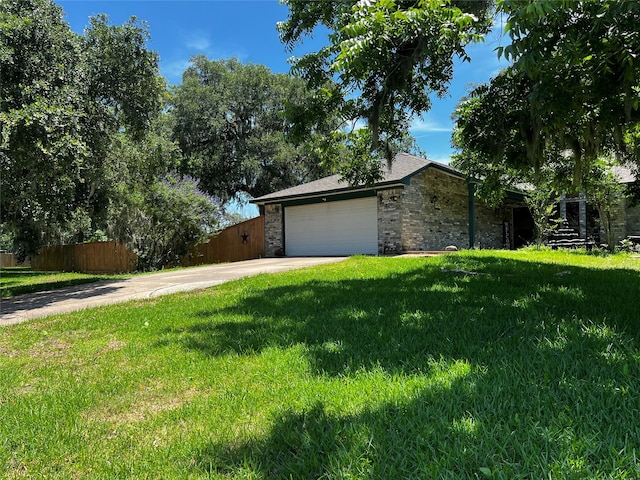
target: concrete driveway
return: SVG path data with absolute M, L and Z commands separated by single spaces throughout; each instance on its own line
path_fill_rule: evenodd
M 22 295 L 0 300 L 0 327 L 18 323 L 35 318 L 137 299 L 149 298 L 172 293 L 206 288 L 244 277 L 265 273 L 273 273 L 340 261 L 343 257 L 286 257 L 282 258 L 268 258 L 223 264 L 194 267 L 186 269 L 135 276 L 129 279 L 97 282 L 32 294 Z

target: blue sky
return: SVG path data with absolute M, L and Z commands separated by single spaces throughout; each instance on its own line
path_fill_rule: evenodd
M 160 70 L 170 84 L 180 83 L 182 71 L 188 66 L 191 55 L 203 54 L 212 59 L 236 57 L 243 62 L 252 62 L 266 65 L 274 72 L 288 72 L 290 67 L 287 61 L 291 56 L 313 50 L 327 41 L 321 36 L 306 40 L 301 48 L 290 54 L 280 42 L 276 29 L 276 23 L 287 18 L 288 8 L 273 0 L 57 0 L 66 13 L 66 19 L 74 31 L 81 32 L 87 24 L 90 16 L 101 13 L 107 14 L 113 24 L 120 24 L 133 15 L 150 25 L 151 41 L 148 47 L 158 52 L 161 60 Z M 471 63 L 456 63 L 454 82 L 451 86 L 448 97 L 443 99 L 433 99 L 433 108 L 420 119 L 415 119 L 412 132 L 429 159 L 447 163 L 452 152 L 450 141 L 452 125 L 451 115 L 457 102 L 466 92 L 470 84 L 485 82 L 507 64 L 498 60 L 495 49 L 509 41 L 501 34 L 502 29 L 499 25 L 483 44 L 473 45 L 468 50 L 472 59 Z

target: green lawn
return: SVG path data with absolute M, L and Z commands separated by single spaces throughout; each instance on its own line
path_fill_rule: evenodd
M 0 297 L 5 298 L 21 294 L 32 293 L 70 286 L 84 284 L 106 279 L 121 278 L 124 276 L 108 275 L 95 275 L 79 273 L 45 272 L 47 271 L 33 271 L 29 268 L 20 267 L 0 268 Z
M 434 258 L 353 258 L 337 264 L 237 281 L 198 293 L 188 293 L 53 317 L 1 329 L 0 346 L 0 478 L 306 479 L 573 478 L 639 478 L 640 474 L 640 260 L 621 255 L 602 257 L 552 252 L 502 252 L 472 251 Z

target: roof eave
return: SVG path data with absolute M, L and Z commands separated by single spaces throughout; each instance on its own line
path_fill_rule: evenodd
M 317 198 L 336 196 L 348 193 L 354 193 L 371 190 L 384 190 L 398 187 L 403 188 L 407 184 L 403 181 L 399 181 L 396 180 L 392 181 L 378 183 L 372 186 L 350 187 L 306 194 L 302 194 L 286 196 L 275 197 L 264 199 L 252 199 L 249 202 L 260 206 L 270 204 L 280 203 Z

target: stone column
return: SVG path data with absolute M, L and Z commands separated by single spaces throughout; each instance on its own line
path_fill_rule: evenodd
M 559 211 L 560 217 L 564 220 L 568 219 L 567 218 L 566 198 L 566 194 L 562 194 L 561 197 L 559 204 Z
M 265 206 L 265 256 L 270 257 L 278 256 L 284 254 L 283 249 L 284 245 L 283 238 L 283 210 L 281 204 L 270 204 Z
M 377 193 L 378 199 L 378 248 L 379 254 L 392 254 L 399 253 L 403 250 L 402 243 L 402 190 L 398 189 L 381 191 Z
M 587 206 L 586 199 L 584 191 L 581 191 L 579 195 L 579 234 L 580 238 L 586 239 L 587 235 Z

